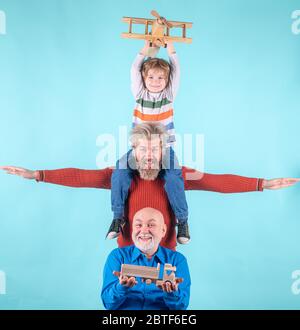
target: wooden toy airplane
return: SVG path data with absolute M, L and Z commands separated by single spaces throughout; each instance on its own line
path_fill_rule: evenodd
M 176 267 L 169 264 L 164 264 L 163 274 L 160 274 L 161 270 L 160 269 L 161 266 L 158 262 L 157 267 L 139 266 L 138 265 L 122 264 L 121 269 L 120 275 L 130 277 L 139 277 L 147 284 L 154 283 L 156 286 L 161 287 L 163 283 L 168 282 L 174 284 L 183 282 L 183 278 L 176 278 L 175 275 Z
M 129 33 L 122 33 L 122 38 L 142 39 L 150 41 L 150 47 L 166 47 L 167 41 L 190 43 L 192 42 L 192 38 L 186 38 L 186 29 L 192 27 L 192 23 L 190 22 L 167 21 L 164 17 L 162 17 L 153 9 L 150 14 L 157 18 L 155 19 L 151 19 L 128 17 L 123 17 L 122 21 L 129 24 Z M 133 24 L 145 24 L 145 30 L 144 34 L 138 33 L 133 33 L 132 28 Z M 182 37 L 170 36 L 170 29 L 175 27 L 182 28 Z M 149 26 L 151 26 L 151 31 L 149 31 Z

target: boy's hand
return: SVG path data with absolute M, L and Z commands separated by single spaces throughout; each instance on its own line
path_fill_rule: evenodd
M 171 40 L 167 41 L 167 51 L 169 55 L 175 54 L 176 53 L 175 48 L 173 42 L 174 41 L 169 41 Z
M 145 39 L 145 44 L 143 48 L 141 49 L 140 53 L 145 56 L 147 56 L 149 51 L 150 45 L 150 41 L 146 40 Z

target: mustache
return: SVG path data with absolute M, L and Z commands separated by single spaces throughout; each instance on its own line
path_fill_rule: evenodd
M 143 165 L 148 165 L 149 162 L 151 162 L 151 165 L 157 169 L 161 168 L 160 167 L 160 164 L 158 160 L 154 157 L 150 159 L 148 159 L 144 157 L 140 160 L 138 165 L 141 167 L 145 166 Z
M 140 235 L 137 235 L 138 238 L 153 238 L 153 235 L 149 234 L 144 234 Z

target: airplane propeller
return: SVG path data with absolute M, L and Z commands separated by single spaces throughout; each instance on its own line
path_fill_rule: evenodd
M 162 24 L 168 27 L 168 28 L 172 28 L 174 26 L 171 23 L 166 20 L 167 19 L 159 15 L 157 11 L 153 10 L 151 11 L 151 15 L 155 17 L 159 20 L 160 20 L 161 24 Z

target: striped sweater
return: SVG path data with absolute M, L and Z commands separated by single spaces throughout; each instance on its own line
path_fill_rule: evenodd
M 137 55 L 131 67 L 131 89 L 136 102 L 133 117 L 133 127 L 138 124 L 149 121 L 153 121 L 161 123 L 165 128 L 168 134 L 167 145 L 172 146 L 175 142 L 175 134 L 173 114 L 173 101 L 176 95 L 179 85 L 180 70 L 177 55 L 175 53 L 169 56 L 169 61 L 171 68 L 171 72 L 168 85 L 164 90 L 159 93 L 152 93 L 147 90 L 144 85 L 141 72 L 141 68 L 144 60 L 144 55 L 140 54 Z

